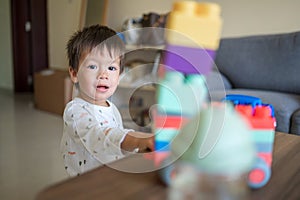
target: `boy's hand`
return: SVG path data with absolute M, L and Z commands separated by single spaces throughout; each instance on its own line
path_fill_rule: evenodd
M 129 132 L 125 137 L 124 141 L 121 144 L 121 148 L 126 151 L 133 151 L 138 148 L 138 152 L 141 153 L 149 152 L 154 150 L 154 134 L 150 133 L 136 132 Z

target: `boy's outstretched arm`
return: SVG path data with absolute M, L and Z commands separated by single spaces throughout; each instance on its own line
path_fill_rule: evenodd
M 153 151 L 154 149 L 154 134 L 150 133 L 136 132 L 129 132 L 125 137 L 121 145 L 122 150 L 128 151 L 131 152 L 138 148 L 138 153 Z

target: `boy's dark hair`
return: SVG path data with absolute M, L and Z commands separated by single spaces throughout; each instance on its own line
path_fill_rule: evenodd
M 69 66 L 78 71 L 79 63 L 81 57 L 92 51 L 96 47 L 102 49 L 106 48 L 111 56 L 112 51 L 116 52 L 114 53 L 119 53 L 120 57 L 120 74 L 123 70 L 123 62 L 124 58 L 125 46 L 123 42 L 120 37 L 118 37 L 116 32 L 106 26 L 98 25 L 91 25 L 93 26 L 86 27 L 81 30 L 76 32 L 70 39 L 67 44 L 67 54 L 69 62 Z

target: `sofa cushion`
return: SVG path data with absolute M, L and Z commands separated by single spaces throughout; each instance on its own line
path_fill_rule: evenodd
M 224 91 L 210 91 L 209 93 L 212 101 L 221 101 L 225 96 L 227 94 L 240 94 L 253 96 L 261 98 L 262 102 L 267 104 L 271 104 L 274 108 L 275 112 L 275 116 L 277 123 L 276 131 L 285 132 L 287 133 L 290 132 L 290 126 L 292 126 L 290 120 L 295 111 L 300 108 L 300 95 L 291 94 L 276 92 L 259 90 L 245 89 L 232 89 L 230 90 L 226 90 L 226 94 L 224 95 Z M 299 131 L 299 132 L 292 132 L 295 134 L 300 134 L 299 126 L 294 125 L 294 131 Z M 300 115 L 294 115 L 295 121 L 296 123 L 300 124 L 298 120 L 300 120 Z
M 206 85 L 208 90 L 225 90 L 230 89 L 232 88 L 231 84 L 228 79 L 216 70 L 214 70 L 205 76 L 206 80 Z
M 227 38 L 221 40 L 215 61 L 216 65 L 220 72 L 228 78 L 234 88 L 245 88 L 269 90 L 300 94 L 300 44 L 300 32 L 291 33 L 270 35 L 252 36 L 236 38 Z

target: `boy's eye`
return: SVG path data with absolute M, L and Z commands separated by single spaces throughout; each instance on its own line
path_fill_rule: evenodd
M 113 71 L 117 70 L 117 68 L 113 66 L 109 66 L 108 69 L 108 70 Z
M 95 65 L 89 65 L 88 68 L 91 69 L 97 69 L 97 66 Z

